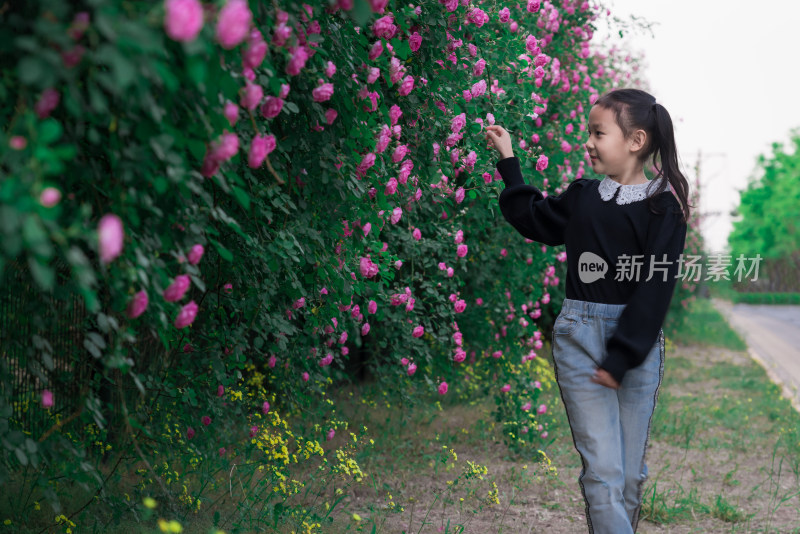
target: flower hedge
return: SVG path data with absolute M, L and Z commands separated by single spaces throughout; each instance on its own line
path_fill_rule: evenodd
M 525 240 L 503 221 L 496 202 L 503 185 L 481 129 L 497 122 L 511 131 L 528 180 L 553 195 L 589 171 L 583 144 L 589 105 L 606 89 L 635 83 L 636 62 L 613 49 L 604 52 L 591 43 L 596 19 L 609 15 L 601 5 L 584 1 L 481 3 L 452 0 L 409 3 L 354 0 L 321 3 L 172 0 L 156 3 L 92 0 L 76 11 L 71 3 L 45 0 L 13 6 L 3 14 L 0 94 L 4 129 L 0 137 L 0 267 L 21 312 L 1 319 L 12 326 L 3 340 L 1 438 L 10 458 L 0 471 L 4 481 L 27 469 L 58 510 L 59 496 L 70 486 L 56 477 L 67 470 L 124 516 L 126 503 L 103 491 L 122 457 L 139 458 L 141 496 L 157 493 L 176 499 L 186 493 L 166 481 L 192 472 L 191 494 L 179 499 L 192 509 L 200 506 L 203 483 L 230 469 L 232 458 L 247 458 L 269 467 L 270 516 L 292 515 L 284 497 L 299 491 L 283 483 L 283 470 L 300 451 L 325 455 L 323 444 L 347 427 L 326 395 L 332 385 L 356 379 L 373 379 L 394 396 L 410 402 L 494 394 L 510 446 L 536 448 L 547 442 L 546 406 L 538 401 L 541 389 L 553 385 L 552 372 L 540 352 L 563 295 L 565 251 Z M 60 309 L 82 309 L 71 331 L 81 341 L 55 351 Z M 27 430 L 17 415 L 20 406 L 52 414 L 43 432 Z M 15 364 L 35 382 L 34 395 L 15 395 Z M 361 472 L 337 449 L 343 468 L 330 472 L 354 479 Z M 253 505 L 253 496 L 241 496 L 240 510 Z M 21 501 L 15 510 L 22 515 L 32 504 Z M 88 428 L 91 440 L 77 438 L 81 428 Z

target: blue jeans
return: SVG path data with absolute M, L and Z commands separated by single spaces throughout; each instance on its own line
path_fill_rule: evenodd
M 589 534 L 629 534 L 635 532 L 638 524 L 643 485 L 648 476 L 645 454 L 650 430 L 650 425 L 663 375 L 664 363 L 664 336 L 663 328 L 644 362 L 626 373 L 619 389 L 610 388 L 589 380 L 605 356 L 606 343 L 614 332 L 625 304 L 607 304 L 566 298 L 554 324 L 552 345 L 555 374 L 570 426 L 574 445 L 582 459 L 582 469 L 578 480 L 586 505 L 585 510 Z

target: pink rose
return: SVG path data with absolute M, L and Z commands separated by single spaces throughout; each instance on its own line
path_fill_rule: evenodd
M 141 315 L 147 308 L 149 301 L 146 291 L 142 290 L 137 293 L 134 296 L 130 301 L 126 309 L 126 314 L 129 318 L 134 319 Z
M 421 337 L 424 333 L 424 326 L 420 325 L 419 325 L 414 328 L 412 332 L 412 337 L 417 338 Z
M 273 134 L 267 135 L 256 135 L 251 142 L 250 151 L 248 157 L 248 165 L 252 168 L 257 168 L 261 166 L 267 155 L 273 151 L 275 147 L 275 138 Z
M 188 275 L 177 275 L 169 287 L 165 289 L 163 293 L 164 299 L 170 302 L 175 302 L 181 300 L 191 284 L 190 279 Z
M 388 40 L 393 38 L 397 30 L 397 26 L 393 24 L 393 15 L 389 14 L 376 20 L 372 27 L 372 31 L 374 36 Z
M 229 101 L 225 104 L 223 113 L 226 118 L 229 122 L 231 126 L 234 126 L 238 119 L 239 111 L 239 107 L 234 103 Z
M 398 145 L 392 155 L 392 162 L 396 163 L 400 162 L 408 153 L 408 145 Z
M 338 113 L 335 109 L 328 109 L 325 113 L 326 121 L 328 125 L 331 125 L 337 117 Z
M 368 59 L 373 61 L 378 58 L 382 54 L 383 50 L 383 46 L 381 40 L 377 40 L 372 46 L 368 54 Z
M 226 131 L 212 144 L 211 157 L 220 162 L 226 161 L 232 158 L 239 150 L 239 143 L 238 134 Z
M 479 28 L 485 23 L 489 20 L 489 16 L 481 9 L 476 7 L 469 12 L 467 16 L 467 22 L 474 24 Z
M 27 139 L 22 136 L 17 135 L 13 136 L 9 139 L 9 145 L 12 149 L 17 150 L 23 150 L 27 145 Z
M 52 88 L 48 88 L 43 91 L 39 99 L 34 106 L 34 110 L 39 118 L 47 118 L 53 110 L 57 107 L 60 100 L 60 93 L 56 90 Z
M 281 111 L 284 103 L 284 99 L 271 96 L 267 96 L 264 101 L 261 107 L 261 113 L 263 117 L 268 118 L 273 118 L 277 116 Z
M 124 231 L 121 219 L 117 216 L 113 214 L 106 214 L 100 220 L 98 224 L 98 237 L 100 258 L 103 263 L 109 263 L 121 253 L 123 246 Z
M 285 72 L 290 75 L 294 76 L 299 74 L 304 67 L 309 55 L 306 47 L 301 45 L 301 46 L 290 48 L 290 59 L 286 67 Z
M 379 266 L 372 262 L 371 258 L 365 257 L 360 257 L 360 271 L 362 275 L 366 278 L 370 278 L 378 274 L 379 270 Z
M 203 8 L 201 4 L 198 0 L 166 0 L 165 5 L 164 27 L 167 34 L 171 39 L 181 42 L 188 42 L 194 40 L 203 26 L 204 18 Z
M 396 192 L 398 184 L 396 178 L 393 177 L 388 180 L 385 190 L 384 194 L 388 196 L 388 195 L 392 195 Z
M 252 19 L 252 14 L 249 8 L 248 3 L 244 0 L 229 0 L 219 12 L 216 28 L 216 37 L 221 46 L 226 49 L 231 49 L 238 45 L 248 36 Z
M 201 259 L 204 253 L 204 247 L 199 244 L 195 244 L 190 251 L 188 255 L 188 262 L 193 265 L 197 265 Z
M 53 393 L 46 389 L 42 391 L 41 398 L 41 403 L 43 407 L 48 409 L 52 407 L 54 403 Z
M 548 166 L 548 157 L 545 155 L 540 155 L 537 160 L 536 167 L 536 169 L 540 171 L 544 171 Z
M 390 219 L 391 224 L 397 224 L 400 220 L 402 216 L 402 208 L 398 206 L 393 209 Z
M 448 390 L 448 384 L 444 381 L 439 384 L 438 388 L 438 392 L 441 396 L 442 395 L 446 394 Z
M 450 125 L 452 133 L 459 133 L 463 129 L 466 124 L 466 113 L 461 113 L 453 118 Z
M 409 44 L 411 51 L 415 52 L 419 49 L 421 45 L 422 39 L 421 35 L 415 31 L 408 39 Z
M 247 68 L 254 69 L 261 65 L 268 50 L 267 43 L 263 40 L 263 36 L 257 28 L 251 28 L 247 40 L 247 46 L 242 52 L 243 62 L 243 66 Z
M 263 97 L 263 90 L 261 86 L 256 84 L 248 83 L 240 92 L 240 103 L 245 109 L 254 110 L 260 103 Z
M 175 328 L 181 329 L 192 324 L 196 317 L 198 310 L 198 305 L 193 301 L 189 301 L 180 311 L 176 317 L 174 324 Z
M 61 197 L 61 192 L 57 189 L 53 187 L 46 187 L 41 193 L 39 199 L 41 205 L 48 208 L 55 206 L 60 201 Z
M 414 85 L 415 81 L 413 75 L 407 75 L 402 81 L 398 90 L 398 94 L 401 96 L 406 96 L 414 89 Z
M 459 244 L 457 248 L 457 256 L 460 257 L 464 257 L 468 252 L 468 246 L 465 244 Z
M 73 39 L 77 41 L 83 36 L 84 32 L 88 29 L 90 20 L 89 13 L 84 11 L 82 11 L 75 14 L 73 20 L 67 30 L 67 34 Z
M 332 83 L 324 83 L 312 90 L 312 97 L 315 102 L 321 102 L 328 101 L 331 97 L 334 92 L 334 87 Z

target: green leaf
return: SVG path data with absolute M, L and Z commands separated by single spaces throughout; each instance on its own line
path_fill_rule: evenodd
M 132 372 L 130 374 L 135 384 L 143 396 L 146 395 L 145 389 L 142 383 L 136 373 Z
M 227 261 L 232 262 L 233 260 L 233 256 L 231 252 L 219 242 L 213 239 L 209 239 L 215 246 L 217 250 L 221 257 Z
M 44 364 L 47 369 L 51 371 L 55 369 L 54 361 L 52 356 L 53 355 L 48 352 L 43 352 L 42 355 L 42 359 Z
M 245 210 L 249 209 L 250 203 L 250 199 L 249 195 L 245 191 L 238 187 L 234 186 L 232 188 L 234 195 L 236 199 L 245 209 Z
M 102 355 L 100 349 L 93 343 L 88 339 L 84 339 L 84 346 L 94 357 L 99 359 Z
M 206 62 L 204 58 L 193 56 L 187 62 L 186 71 L 190 78 L 198 85 L 206 81 L 207 71 Z
M 45 291 L 51 291 L 53 288 L 55 280 L 55 271 L 48 265 L 44 265 L 41 263 L 34 257 L 28 257 L 28 263 L 31 274 L 38 285 Z
M 27 56 L 19 61 L 18 68 L 18 75 L 21 83 L 25 85 L 36 85 L 45 75 L 47 69 L 47 65 L 41 58 L 33 56 Z
M 88 84 L 87 89 L 89 96 L 89 103 L 92 110 L 98 114 L 104 114 L 108 112 L 108 102 L 106 97 L 99 87 L 94 84 Z M 94 129 L 90 130 L 94 132 Z
M 40 126 L 39 139 L 43 144 L 48 144 L 52 143 L 60 138 L 62 133 L 62 128 L 60 123 L 54 119 L 48 118 L 43 121 Z
M 292 102 L 285 102 L 284 107 L 287 108 L 290 112 L 295 113 L 299 113 L 299 109 L 297 105 Z
M 407 40 L 393 39 L 392 38 L 391 42 L 394 51 L 396 55 L 400 57 L 404 61 L 410 56 L 411 50 Z
M 153 183 L 155 191 L 159 194 L 164 194 L 168 188 L 168 182 L 164 177 L 160 176 L 156 177 Z
M 86 334 L 91 341 L 101 349 L 106 348 L 106 342 L 102 336 L 95 332 L 90 332 Z
M 119 87 L 120 93 L 130 85 L 134 79 L 136 74 L 135 69 L 135 65 L 121 53 L 118 52 L 114 55 L 112 64 L 114 76 Z
M 355 0 L 353 8 L 348 13 L 358 26 L 363 28 L 364 26 L 372 16 L 372 11 L 367 1 L 365 0 Z

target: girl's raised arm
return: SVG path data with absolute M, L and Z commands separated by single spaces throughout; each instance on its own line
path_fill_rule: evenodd
M 523 237 L 551 246 L 561 245 L 565 243 L 564 235 L 577 192 L 586 183 L 587 179 L 581 178 L 572 181 L 566 190 L 559 195 L 546 197 L 536 187 L 524 183 L 519 160 L 515 155 L 498 161 L 496 166 L 505 183 L 505 189 L 500 193 L 499 204 L 504 217 Z

